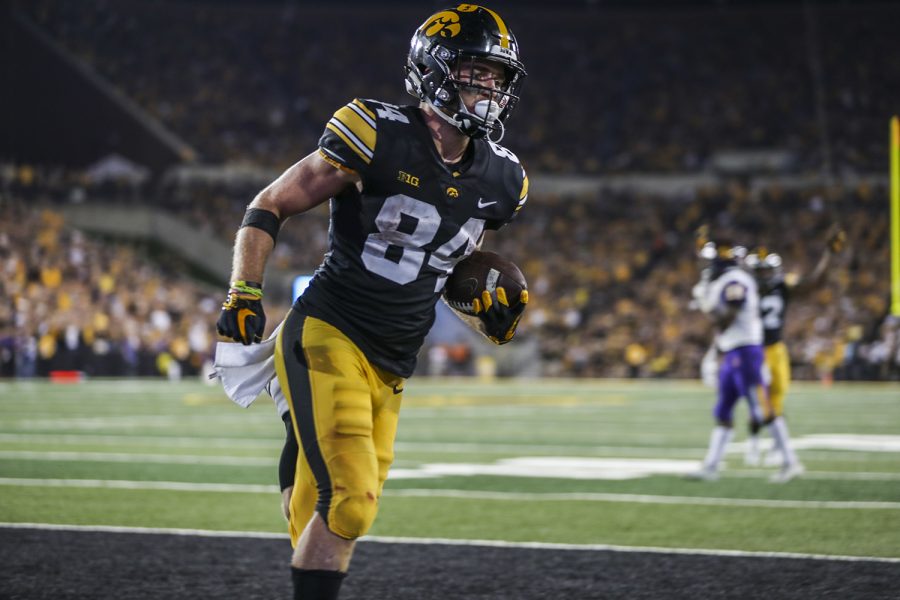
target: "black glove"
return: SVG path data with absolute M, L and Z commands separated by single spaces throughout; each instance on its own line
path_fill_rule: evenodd
M 521 290 L 517 305 L 510 307 L 504 287 L 498 287 L 493 294 L 483 290 L 481 299 L 475 298 L 473 302 L 473 310 L 482 322 L 485 335 L 494 343 L 500 345 L 507 343 L 512 340 L 519 322 L 528 302 L 528 290 Z
M 266 317 L 261 303 L 262 293 L 261 284 L 253 282 L 241 281 L 234 281 L 231 286 L 217 322 L 217 332 L 221 335 L 247 345 L 260 342 L 265 329 Z

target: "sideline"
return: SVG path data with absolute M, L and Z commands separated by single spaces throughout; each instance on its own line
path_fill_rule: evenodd
M 380 536 L 365 536 L 359 541 L 385 544 L 444 545 L 494 547 L 516 549 L 558 550 L 581 551 L 603 551 L 629 553 L 646 553 L 751 558 L 779 558 L 809 560 L 853 562 L 870 562 L 900 564 L 900 558 L 815 554 L 784 552 L 746 551 L 722 549 L 647 547 L 598 544 L 571 544 L 536 542 L 517 542 L 498 540 L 479 540 L 436 538 L 419 538 Z M 272 539 L 288 541 L 290 537 L 284 533 L 240 531 L 224 531 L 189 529 L 176 529 L 28 523 L 0 523 L 0 529 L 29 529 L 59 531 L 111 533 L 153 534 L 227 538 Z

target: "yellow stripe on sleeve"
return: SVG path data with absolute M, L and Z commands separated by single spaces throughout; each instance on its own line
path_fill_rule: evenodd
M 348 173 L 357 174 L 356 171 L 342 164 L 337 160 L 331 156 L 321 148 L 320 148 L 318 152 L 321 158 L 326 162 L 335 168 Z
M 343 131 L 339 127 L 335 122 L 334 118 L 326 124 L 326 128 L 334 133 L 352 150 L 367 164 L 369 164 L 371 160 L 370 156 L 348 135 Z
M 353 99 L 352 104 L 356 106 L 366 113 L 373 121 L 376 119 L 376 115 L 362 102 L 358 99 Z
M 343 107 L 334 113 L 334 119 L 339 121 L 354 135 L 370 153 L 374 152 L 376 140 L 376 130 L 374 126 L 374 121 L 367 120 L 356 110 L 349 105 Z

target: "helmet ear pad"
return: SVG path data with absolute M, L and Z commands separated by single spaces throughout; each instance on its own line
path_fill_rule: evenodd
M 458 89 L 453 79 L 449 66 L 456 63 L 456 53 L 440 45 L 436 45 L 424 53 L 424 70 L 420 68 L 422 84 L 422 90 L 435 106 L 455 111 L 459 103 Z

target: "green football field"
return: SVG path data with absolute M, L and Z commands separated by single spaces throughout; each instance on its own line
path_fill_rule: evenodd
M 692 482 L 682 477 L 703 458 L 711 427 L 712 391 L 697 382 L 649 381 L 516 380 L 495 382 L 414 379 L 407 382 L 393 468 L 371 536 L 747 551 L 900 558 L 900 386 L 893 384 L 840 384 L 794 383 L 788 402 L 789 423 L 806 475 L 784 485 L 767 481 L 776 468 L 743 466 L 746 409 L 740 407 L 737 430 L 722 478 L 716 482 Z M 219 388 L 198 382 L 138 381 L 91 381 L 80 383 L 0 382 L 0 522 L 285 533 L 276 480 L 283 428 L 267 396 L 245 410 L 229 402 Z

